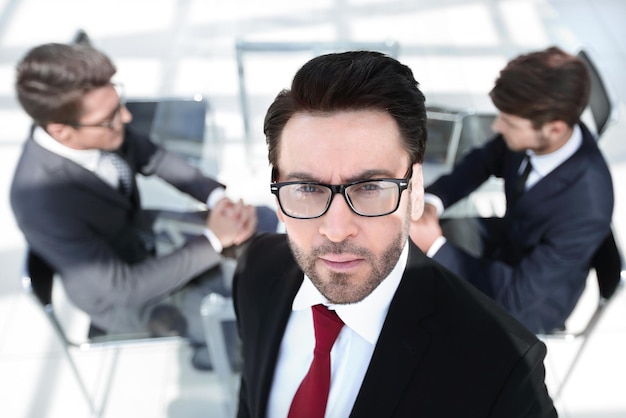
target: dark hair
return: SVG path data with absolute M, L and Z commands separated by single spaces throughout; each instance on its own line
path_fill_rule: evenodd
M 508 63 L 501 72 L 490 94 L 491 99 L 498 110 L 530 120 L 534 128 L 538 129 L 546 123 L 561 119 L 570 126 L 577 124 L 589 100 L 590 88 L 590 79 L 586 66 L 582 60 L 575 56 L 567 53 L 555 46 L 544 50 L 519 56 Z
M 425 102 L 424 96 L 421 92 L 410 68 L 392 58 L 381 53 L 369 51 L 350 51 L 319 56 L 306 63 L 295 75 L 290 90 L 281 91 L 270 106 L 265 117 L 264 130 L 268 147 L 268 157 L 273 169 L 272 177 L 274 181 L 278 174 L 277 162 L 282 131 L 290 118 L 297 112 L 318 113 L 327 113 L 350 110 L 380 110 L 389 113 L 397 123 L 404 146 L 410 157 L 411 164 L 423 161 L 426 140 L 427 136 Z
M 19 102 L 28 115 L 39 125 L 44 127 L 51 122 L 60 122 L 75 121 L 80 118 L 82 111 L 82 99 L 85 93 L 108 84 L 117 70 L 109 58 L 101 52 L 87 45 L 71 45 L 51 43 L 38 46 L 30 50 L 18 65 L 17 70 L 16 89 Z

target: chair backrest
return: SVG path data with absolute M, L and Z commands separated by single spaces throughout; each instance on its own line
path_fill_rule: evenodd
M 90 46 L 92 45 L 91 41 L 88 35 L 85 30 L 82 29 L 78 29 L 74 35 L 71 41 L 71 43 L 76 44 Z
M 591 266 L 595 269 L 599 287 L 600 297 L 606 300 L 610 299 L 615 293 L 621 282 L 624 269 L 624 264 L 623 257 L 615 239 L 612 230 L 600 246 L 593 257 Z
M 152 136 L 155 141 L 159 142 L 170 139 L 184 140 L 202 143 L 205 136 L 205 120 L 208 109 L 208 102 L 204 99 L 167 98 L 169 99 L 135 99 L 127 101 L 126 106 L 133 115 L 133 119 L 129 125 L 145 134 Z
M 27 271 L 23 278 L 23 285 L 26 289 L 29 285 L 36 297 L 43 306 L 47 306 L 52 304 L 52 291 L 54 276 L 54 271 L 50 265 L 37 254 L 31 250 L 28 250 L 26 257 L 26 267 Z
M 598 138 L 604 133 L 610 121 L 614 118 L 615 114 L 614 105 L 608 90 L 596 66 L 587 51 L 582 50 L 578 52 L 578 57 L 584 61 L 588 68 L 591 80 L 591 92 L 588 106 L 591 112 L 595 125 L 596 131 Z
M 52 297 L 55 271 L 47 262 L 31 249 L 27 249 L 25 265 L 22 277 L 22 286 L 25 291 L 33 295 L 35 300 L 41 307 L 56 333 L 58 337 L 64 342 L 65 346 L 79 346 L 69 339 L 64 330 L 54 311 Z
M 195 98 L 129 99 L 126 103 L 127 108 L 134 117 L 128 126 L 138 132 L 150 137 L 153 141 L 195 163 L 203 159 L 203 149 L 207 128 L 207 119 L 210 110 L 208 101 L 200 96 Z

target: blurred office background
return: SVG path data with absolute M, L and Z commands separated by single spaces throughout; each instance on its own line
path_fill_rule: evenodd
M 624 180 L 626 176 L 626 2 L 619 0 L 243 0 L 0 0 L 0 220 L 0 416 L 9 418 L 88 417 L 88 408 L 43 315 L 21 291 L 20 281 L 25 245 L 9 207 L 8 194 L 11 177 L 30 123 L 19 107 L 13 89 L 15 64 L 28 49 L 43 42 L 69 42 L 80 27 L 87 32 L 95 46 L 105 51 L 118 66 L 118 79 L 124 83 L 128 97 L 142 99 L 203 97 L 208 103 L 205 140 L 198 165 L 227 184 L 231 195 L 256 203 L 274 204 L 268 190 L 269 175 L 261 126 L 265 109 L 279 90 L 287 87 L 296 69 L 315 54 L 329 50 L 361 47 L 385 50 L 412 67 L 430 105 L 482 112 L 493 112 L 487 94 L 500 68 L 514 55 L 555 44 L 573 53 L 583 48 L 590 52 L 610 90 L 621 116 L 611 124 L 600 142 L 612 169 L 616 197 L 614 224 L 618 238 L 626 243 Z M 195 371 L 190 365 L 190 350 L 182 344 L 155 347 L 127 348 L 114 364 L 108 351 L 77 353 L 78 366 L 86 373 L 91 391 L 106 399 L 105 417 L 223 417 L 222 394 L 215 373 Z M 626 417 L 626 291 L 611 306 L 557 403 L 561 417 L 611 418 Z M 550 389 L 555 388 L 573 354 L 576 345 L 548 341 L 547 380 Z M 142 181 L 146 205 L 185 208 L 191 203 L 155 180 Z M 114 371 L 112 383 L 104 388 L 103 373 Z M 585 297 L 593 304 L 594 294 Z

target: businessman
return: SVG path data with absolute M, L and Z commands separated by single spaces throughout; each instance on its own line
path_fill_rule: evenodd
M 613 206 L 613 191 L 610 171 L 594 137 L 580 119 L 589 99 L 590 79 L 584 63 L 578 58 L 555 47 L 521 55 L 509 62 L 501 72 L 489 95 L 499 112 L 493 124 L 496 135 L 482 147 L 474 150 L 455 166 L 451 173 L 443 176 L 426 188 L 425 214 L 412 224 L 411 237 L 424 252 L 484 292 L 535 333 L 549 332 L 563 328 L 584 289 L 593 255 L 610 231 Z M 442 219 L 440 228 L 439 217 L 444 210 L 476 189 L 491 176 L 503 179 L 506 198 L 506 211 L 503 218 L 470 219 Z
M 115 66 L 104 53 L 88 45 L 53 44 L 39 45 L 30 50 L 17 66 L 16 90 L 20 104 L 33 121 L 33 129 L 25 144 L 13 178 L 10 195 L 12 210 L 30 249 L 46 261 L 60 276 L 70 300 L 90 316 L 93 334 L 108 334 L 150 332 L 156 335 L 184 334 L 197 343 L 205 342 L 199 310 L 202 295 L 212 292 L 229 294 L 229 286 L 220 267 L 223 249 L 241 244 L 255 232 L 257 221 L 255 208 L 242 202 L 234 202 L 225 197 L 224 185 L 206 176 L 179 157 L 156 145 L 147 138 L 126 128 L 133 117 L 125 106 L 122 86 L 114 82 Z M 157 254 L 154 212 L 142 210 L 139 192 L 135 178 L 136 174 L 157 176 L 212 208 L 205 222 L 204 233 L 189 240 L 184 246 L 166 254 Z
M 420 216 L 423 204 L 422 167 L 426 137 L 426 117 L 424 98 L 410 69 L 392 58 L 376 52 L 356 51 L 314 57 L 296 73 L 290 89 L 280 92 L 267 111 L 264 126 L 272 169 L 271 189 L 287 234 L 265 234 L 253 239 L 239 261 L 232 293 L 244 352 L 238 417 L 530 417 L 556 417 L 556 413 L 544 383 L 545 345 L 482 293 L 426 257 L 408 238 L 411 215 Z

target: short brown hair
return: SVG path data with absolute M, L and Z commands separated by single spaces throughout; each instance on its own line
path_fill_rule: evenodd
M 589 100 L 591 81 L 586 66 L 582 60 L 575 56 L 567 53 L 557 47 L 551 47 L 544 50 L 521 55 L 509 62 L 501 72 L 490 94 L 491 99 L 498 110 L 530 120 L 534 128 L 538 129 L 546 123 L 561 119 L 570 126 L 577 124 Z
M 110 83 L 112 77 L 116 72 L 116 68 L 106 55 L 90 46 L 85 45 L 48 43 L 34 48 L 27 53 L 17 67 L 16 89 L 19 102 L 28 115 L 40 126 L 45 126 L 51 122 L 63 122 L 79 120 L 82 112 L 82 98 L 85 93 Z

